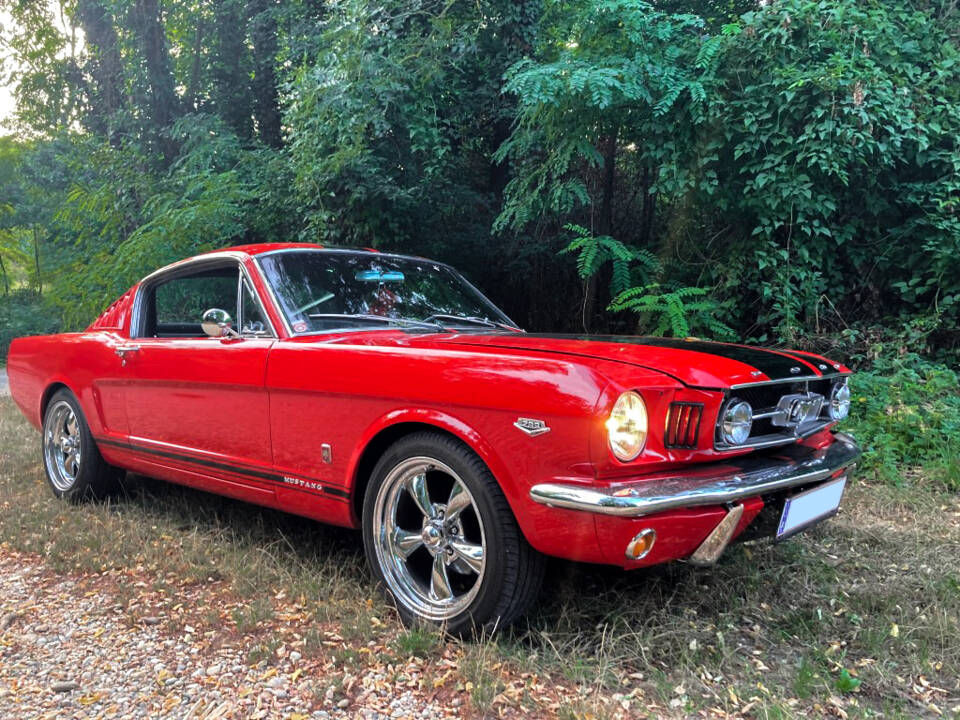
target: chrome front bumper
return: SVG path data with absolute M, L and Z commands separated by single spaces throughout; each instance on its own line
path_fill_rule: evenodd
M 716 465 L 718 472 L 695 475 L 660 475 L 633 479 L 603 487 L 551 483 L 535 485 L 530 492 L 532 500 L 549 506 L 624 517 L 639 517 L 670 510 L 702 506 L 721 505 L 827 479 L 838 471 L 853 465 L 862 454 L 852 437 L 843 433 L 836 433 L 832 444 L 824 448 L 814 449 L 800 445 L 787 446 L 771 454 L 742 456 Z

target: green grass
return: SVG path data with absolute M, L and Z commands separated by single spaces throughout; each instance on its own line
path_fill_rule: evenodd
M 404 630 L 374 590 L 366 572 L 358 534 L 152 480 L 134 477 L 127 496 L 113 503 L 73 507 L 52 498 L 39 465 L 39 434 L 23 421 L 8 398 L 0 401 L 0 543 L 41 555 L 52 569 L 62 572 L 140 569 L 162 584 L 182 580 L 198 584 L 217 583 L 241 604 L 226 617 L 244 632 L 273 617 L 266 599 L 280 592 L 299 599 L 318 625 L 335 627 L 348 646 L 336 649 L 338 665 L 354 666 L 371 661 L 363 648 L 376 640 L 395 661 L 457 657 L 457 681 L 475 714 L 495 714 L 509 684 L 526 672 L 556 691 L 561 703 L 548 712 L 533 693 L 517 695 L 516 708 L 561 717 L 690 716 L 714 710 L 758 718 L 820 718 L 837 706 L 851 718 L 936 716 L 929 702 L 947 717 L 960 713 L 960 500 L 938 483 L 926 483 L 921 470 L 905 474 L 900 484 L 858 482 L 849 487 L 842 515 L 787 543 L 733 546 L 714 569 L 678 564 L 632 572 L 553 561 L 539 604 L 519 625 L 490 639 L 461 643 L 425 630 Z M 267 661 L 276 649 L 266 637 L 250 650 L 250 662 Z M 304 635 L 306 652 L 326 652 L 320 633 Z

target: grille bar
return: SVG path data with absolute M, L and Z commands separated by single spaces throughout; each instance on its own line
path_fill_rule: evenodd
M 848 372 L 822 376 L 815 379 L 803 379 L 770 381 L 736 386 L 726 393 L 724 407 L 734 399 L 749 402 L 753 409 L 753 425 L 748 440 L 740 445 L 731 446 L 724 442 L 720 430 L 723 408 L 718 417 L 715 432 L 714 447 L 719 450 L 750 448 L 754 449 L 787 444 L 815 433 L 834 422 L 825 413 L 828 399 L 835 382 L 848 376 Z M 819 416 L 797 425 L 784 426 L 773 422 L 779 416 L 778 406 L 784 395 L 815 394 L 825 398 Z
M 672 402 L 668 411 L 664 439 L 665 448 L 689 449 L 697 447 L 697 441 L 704 407 L 703 403 L 681 402 Z

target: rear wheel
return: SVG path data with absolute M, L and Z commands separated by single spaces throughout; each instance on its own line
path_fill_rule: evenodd
M 485 464 L 459 440 L 427 431 L 403 438 L 386 452 L 375 468 L 364 499 L 363 525 L 366 555 L 375 577 L 406 623 L 427 622 L 444 626 L 450 633 L 461 634 L 479 629 L 490 630 L 507 625 L 525 611 L 536 597 L 543 577 L 544 558 L 524 540 L 503 493 Z
M 61 389 L 51 397 L 44 414 L 42 452 L 47 479 L 55 495 L 76 502 L 84 500 L 101 498 L 117 489 L 121 471 L 106 463 L 100 454 L 76 398 L 69 390 Z

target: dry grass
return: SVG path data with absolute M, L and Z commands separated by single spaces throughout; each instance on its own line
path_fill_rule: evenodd
M 678 564 L 634 573 L 555 562 L 539 605 L 521 625 L 495 638 L 459 646 L 461 680 L 477 714 L 535 708 L 560 717 L 728 714 L 750 718 L 960 716 L 960 501 L 917 483 L 901 488 L 859 483 L 849 489 L 842 516 L 788 543 L 735 546 L 713 570 Z M 50 567 L 65 572 L 126 568 L 147 571 L 159 585 L 183 577 L 197 583 L 221 582 L 234 597 L 249 599 L 234 619 L 238 626 L 258 623 L 271 608 L 256 600 L 280 591 L 307 598 L 316 620 L 336 623 L 357 648 L 385 636 L 398 656 L 439 656 L 454 643 L 427 631 L 403 631 L 395 621 L 370 622 L 386 613 L 365 572 L 358 534 L 151 480 L 132 478 L 127 496 L 111 504 L 71 507 L 52 498 L 39 466 L 39 438 L 4 397 L 0 403 L 0 542 L 44 556 Z M 522 676 L 571 688 L 576 697 L 546 710 L 509 683 Z

